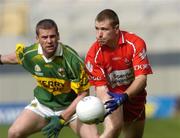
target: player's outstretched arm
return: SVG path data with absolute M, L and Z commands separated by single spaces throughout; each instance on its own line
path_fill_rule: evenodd
M 17 64 L 18 62 L 18 58 L 17 60 L 16 53 L 14 52 L 12 53 L 11 53 L 7 55 L 1 55 L 0 53 L 0 64 Z

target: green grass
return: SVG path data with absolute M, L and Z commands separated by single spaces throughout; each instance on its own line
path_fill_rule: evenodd
M 175 117 L 177 118 L 173 118 L 157 119 L 148 119 L 146 123 L 145 129 L 144 136 L 143 138 L 179 138 L 180 132 L 179 134 L 180 128 L 180 116 L 179 118 Z M 75 136 L 71 129 L 70 129 L 67 127 L 65 127 L 61 132 L 59 136 L 59 138 L 77 138 L 79 137 Z M 0 138 L 7 138 L 7 131 L 9 126 L 4 126 L 0 125 Z M 40 132 L 29 137 L 30 138 L 44 138 L 42 134 Z M 102 126 L 99 126 L 100 131 L 102 131 Z
M 145 128 L 144 138 L 179 138 L 180 134 L 179 132 L 180 130 L 180 117 L 174 117 L 176 118 L 162 119 L 153 119 L 147 120 L 147 122 Z

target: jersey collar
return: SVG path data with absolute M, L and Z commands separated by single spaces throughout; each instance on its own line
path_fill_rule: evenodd
M 52 61 L 56 56 L 62 56 L 63 54 L 63 50 L 62 45 L 63 44 L 59 43 L 54 55 L 52 57 L 48 58 L 47 58 L 43 55 L 43 51 L 41 46 L 42 45 L 38 44 L 38 54 L 41 54 L 46 63 L 48 63 Z
M 59 43 L 55 53 L 55 56 L 62 56 L 63 54 L 63 52 L 62 43 Z
M 125 43 L 125 39 L 124 36 L 123 31 L 121 31 L 119 30 L 120 33 L 119 40 L 118 44 L 120 45 Z

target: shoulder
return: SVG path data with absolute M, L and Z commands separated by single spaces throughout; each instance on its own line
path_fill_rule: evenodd
M 124 36 L 125 40 L 133 43 L 137 41 L 141 41 L 144 42 L 144 41 L 141 37 L 134 33 L 125 31 L 122 31 L 122 32 Z
M 63 47 L 63 52 L 70 54 L 77 55 L 79 54 L 71 47 L 67 45 L 61 43 L 62 49 Z
M 128 32 L 123 31 L 124 36 L 125 40 L 125 42 L 132 46 L 133 47 L 137 49 L 137 48 L 141 48 L 146 47 L 146 44 L 144 40 L 139 36 L 134 33 Z
M 101 49 L 101 47 L 97 41 L 95 41 L 91 46 L 88 51 L 86 56 L 96 56 L 97 54 L 97 52 L 98 54 Z
M 36 43 L 29 46 L 27 46 L 21 43 L 17 43 L 19 44 L 16 44 L 16 51 L 19 53 L 25 53 L 23 54 L 28 53 L 29 53 L 33 51 L 37 51 L 38 47 L 38 43 L 37 45 Z
M 86 55 L 85 59 L 85 63 L 88 67 L 88 63 L 89 65 L 90 63 L 93 64 L 101 64 L 103 62 L 103 58 L 102 49 L 100 48 L 102 48 L 98 43 L 97 41 L 93 43 Z
M 83 61 L 77 52 L 71 47 L 67 45 L 61 43 L 61 44 L 63 51 L 63 57 L 65 57 L 68 61 L 83 62 Z

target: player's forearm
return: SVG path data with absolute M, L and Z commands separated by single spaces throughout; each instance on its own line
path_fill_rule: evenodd
M 95 89 L 97 97 L 98 97 L 104 102 L 105 102 L 111 98 L 107 93 L 109 91 L 106 85 L 102 85 L 104 86 L 99 86 L 95 87 Z
M 0 55 L 0 63 L 3 64 L 17 64 L 18 62 L 15 51 L 14 53 L 13 53 L 6 55 Z
M 74 100 L 68 107 L 61 115 L 65 121 L 69 120 L 71 117 L 75 112 L 77 103 L 84 97 L 87 96 L 88 92 L 90 91 L 88 90 L 85 92 L 83 92 L 77 95 L 79 96 L 75 97 L 77 98 L 75 99 Z
M 130 98 L 136 95 L 140 92 L 144 90 L 146 86 L 147 76 L 145 75 L 141 75 L 135 78 L 135 79 L 130 86 L 125 92 L 127 93 L 129 98 Z

